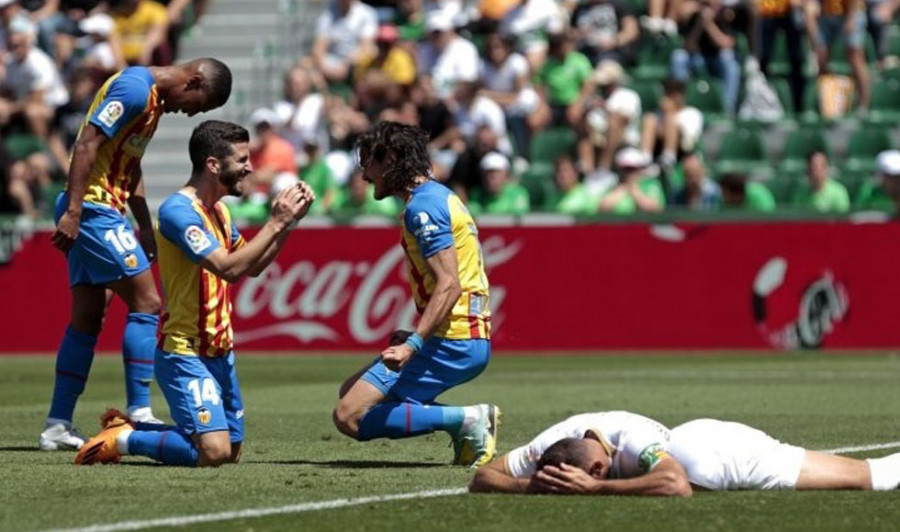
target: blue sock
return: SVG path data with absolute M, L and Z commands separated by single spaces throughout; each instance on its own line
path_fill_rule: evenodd
M 150 386 L 153 376 L 153 364 L 157 342 L 156 335 L 158 323 L 158 315 L 132 312 L 128 314 L 123 340 L 123 353 L 126 389 L 126 404 L 129 409 L 150 406 Z
M 71 421 L 78 398 L 83 393 L 93 360 L 95 347 L 97 342 L 97 336 L 76 331 L 68 327 L 64 335 L 57 354 L 54 392 L 48 417 Z
M 127 443 L 129 454 L 144 456 L 168 465 L 188 466 L 193 467 L 197 465 L 199 455 L 192 442 L 191 438 L 180 430 L 158 431 L 144 431 L 134 430 L 128 437 Z
M 177 426 L 154 423 L 138 422 L 132 422 L 133 427 L 137 431 L 163 432 L 167 431 L 178 430 Z
M 368 411 L 360 421 L 357 439 L 363 441 L 384 437 L 393 439 L 410 437 L 429 433 L 439 430 L 443 430 L 453 434 L 458 431 L 464 420 L 463 407 L 453 407 L 404 403 L 380 403 Z

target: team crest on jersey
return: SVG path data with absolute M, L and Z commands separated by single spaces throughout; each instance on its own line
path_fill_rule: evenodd
M 138 264 L 138 260 L 136 255 L 132 253 L 125 256 L 124 259 L 124 263 L 126 267 L 132 269 L 137 268 Z
M 199 226 L 189 226 L 185 231 L 184 237 L 186 242 L 192 251 L 196 254 L 200 253 L 211 246 L 211 243 L 205 232 Z
M 98 115 L 98 119 L 100 122 L 108 127 L 112 127 L 124 114 L 124 107 L 122 103 L 118 101 L 110 101 Z
M 205 408 L 201 408 L 197 413 L 197 418 L 199 422 L 203 425 L 208 425 L 211 420 L 211 412 Z
M 653 444 L 645 448 L 641 453 L 639 457 L 639 466 L 643 471 L 648 472 L 662 459 L 667 456 L 667 452 L 659 443 Z

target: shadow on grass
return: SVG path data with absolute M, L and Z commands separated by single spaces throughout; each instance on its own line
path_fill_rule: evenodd
M 286 465 L 309 465 L 330 468 L 369 469 L 417 468 L 427 468 L 448 467 L 448 465 L 439 463 L 415 462 L 381 461 L 369 460 L 342 460 L 324 461 L 302 460 L 273 460 L 271 461 L 259 460 L 254 461 L 246 460 L 242 463 Z
M 36 446 L 8 446 L 6 447 L 0 447 L 0 452 L 43 452 Z

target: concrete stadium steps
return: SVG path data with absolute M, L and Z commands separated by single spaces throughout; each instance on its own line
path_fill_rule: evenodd
M 188 142 L 192 129 L 203 120 L 215 118 L 243 123 L 249 113 L 254 109 L 271 103 L 281 90 L 282 71 L 300 55 L 301 50 L 308 50 L 313 37 L 316 20 L 326 0 L 214 0 L 198 26 L 181 42 L 180 61 L 209 56 L 222 60 L 231 68 L 234 79 L 232 98 L 222 109 L 190 118 L 183 115 L 170 115 L 164 116 L 142 162 L 149 201 L 153 208 L 185 182 L 189 174 Z

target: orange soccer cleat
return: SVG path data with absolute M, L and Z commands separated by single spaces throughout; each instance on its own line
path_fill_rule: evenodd
M 104 464 L 109 463 L 119 463 L 121 456 L 117 442 L 117 437 L 124 431 L 132 431 L 133 429 L 128 422 L 124 422 L 105 429 L 96 436 L 87 441 L 76 456 L 75 461 L 75 465 L 92 465 L 98 463 Z

